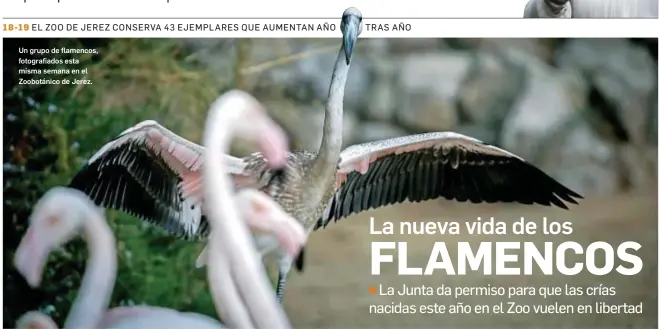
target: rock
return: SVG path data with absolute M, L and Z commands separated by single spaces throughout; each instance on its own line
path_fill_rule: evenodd
M 278 83 L 288 84 L 293 87 L 299 86 L 301 84 L 310 84 L 314 92 L 315 98 L 324 102 L 327 98 L 334 65 L 336 60 L 339 47 L 337 42 L 336 50 L 323 53 L 301 60 L 294 64 L 296 66 L 294 78 L 287 81 L 278 81 Z M 359 54 L 359 47 L 357 47 L 351 66 L 345 90 L 344 107 L 345 112 L 358 110 L 362 105 L 368 102 L 369 96 L 367 91 L 370 84 L 369 61 Z
M 370 89 L 370 97 L 365 107 L 365 117 L 378 121 L 388 121 L 393 119 L 396 111 L 395 88 L 395 70 L 389 61 L 379 60 L 373 61 L 373 83 Z
M 578 109 L 582 109 L 586 99 L 586 90 L 585 81 L 579 76 L 571 72 L 556 71 L 539 61 L 518 52 L 511 52 L 510 56 L 524 65 L 528 73 L 527 84 L 523 93 L 504 122 L 501 143 L 504 148 L 520 156 L 543 169 L 554 178 L 583 195 L 608 194 L 617 191 L 618 179 L 614 153 L 611 145 L 604 141 L 594 132 Z
M 397 99 L 397 117 L 405 125 L 411 129 L 422 131 L 438 131 L 452 129 L 458 122 L 458 115 L 456 109 L 456 100 L 461 83 L 466 77 L 473 61 L 468 52 L 445 52 L 438 53 L 407 55 L 399 64 Z
M 477 38 L 475 39 L 464 39 L 463 44 L 464 46 L 474 48 L 479 51 L 502 52 L 512 49 L 523 52 L 545 61 L 551 60 L 556 39 L 533 38 L 529 39 L 517 38 Z
M 611 193 L 624 186 L 656 181 L 657 125 L 657 63 L 645 48 L 627 40 L 613 39 L 569 39 L 565 41 L 546 39 L 452 39 L 442 40 L 364 39 L 359 41 L 348 81 L 344 109 L 344 146 L 419 132 L 452 130 L 506 148 L 545 170 L 553 177 L 584 195 Z M 249 64 L 258 68 L 260 64 L 287 57 L 302 57 L 294 60 L 280 60 L 277 64 L 247 76 L 242 85 L 264 103 L 273 117 L 286 129 L 298 148 L 317 149 L 321 140 L 325 101 L 339 40 L 322 39 L 246 40 L 250 53 Z M 232 83 L 236 58 L 236 40 L 185 39 L 185 44 L 198 50 L 196 55 L 200 62 L 218 77 L 221 86 Z M 620 125 L 637 143 L 620 145 L 610 141 L 598 126 L 593 113 L 597 113 L 603 118 L 612 111 L 619 117 Z M 654 179 L 643 172 L 654 173 Z
M 338 39 L 334 41 L 315 39 L 311 40 L 303 39 L 266 39 L 251 42 L 249 48 L 251 53 L 250 62 L 251 67 L 267 63 L 272 64 L 256 73 L 248 73 L 247 85 L 251 90 L 256 90 L 270 98 L 285 96 L 303 104 L 310 105 L 324 104 L 327 99 L 330 82 L 339 47 Z M 345 111 L 353 111 L 363 106 L 369 98 L 367 91 L 370 84 L 370 68 L 368 56 L 360 54 L 360 48 L 363 42 L 359 43 L 353 59 L 345 91 L 344 106 Z
M 637 188 L 641 189 L 649 187 L 656 188 L 656 152 L 656 147 L 652 146 L 644 146 L 640 145 L 636 146 L 629 144 L 616 145 L 618 163 L 623 180 L 621 183 L 627 188 Z
M 466 120 L 472 124 L 487 126 L 491 129 L 500 130 L 501 123 L 512 106 L 524 83 L 524 69 L 518 65 L 514 65 L 502 57 L 490 52 L 478 52 L 475 56 L 475 62 L 469 74 L 460 88 L 458 99 L 460 106 Z
M 295 148 L 303 148 L 311 151 L 315 151 L 319 148 L 322 137 L 322 132 L 324 121 L 324 108 L 321 106 L 299 106 L 290 101 L 280 100 L 265 100 L 263 102 L 271 116 L 289 133 L 290 137 L 295 143 Z M 354 114 L 349 112 L 344 112 L 343 121 L 343 144 L 347 145 L 354 142 L 354 138 L 357 126 L 357 120 Z
M 540 165 L 547 173 L 560 182 L 584 196 L 613 194 L 619 189 L 615 154 L 611 145 L 603 141 L 585 122 L 576 127 L 568 132 L 561 143 L 557 142 L 552 146 L 556 151 L 549 160 L 547 155 Z
M 647 148 L 646 153 L 647 160 L 649 164 L 650 172 L 654 174 L 654 179 L 652 179 L 652 183 L 653 182 L 657 180 L 657 168 L 659 165 L 659 151 L 656 146 L 652 146 Z
M 374 122 L 362 122 L 359 124 L 359 128 L 356 133 L 355 143 L 361 143 L 385 139 L 395 137 L 407 135 L 407 132 L 403 129 L 394 125 L 388 123 Z
M 648 142 L 644 133 L 647 129 L 646 124 L 650 120 L 648 111 L 646 109 L 652 97 L 656 98 L 654 92 L 657 88 L 657 64 L 645 48 L 634 44 L 625 39 L 569 39 L 558 52 L 556 57 L 557 65 L 562 68 L 578 70 L 588 77 L 590 82 L 607 100 L 613 104 L 627 131 L 634 142 Z
M 456 127 L 455 132 L 468 136 L 475 138 L 483 142 L 493 145 L 497 145 L 498 143 L 497 136 L 498 138 L 497 130 L 493 129 L 484 125 L 468 124 L 470 125 L 463 125 Z
M 392 39 L 360 39 L 358 42 L 359 53 L 358 54 L 359 57 L 367 59 L 368 61 L 380 59 L 384 59 L 392 55 L 390 49 Z
M 447 49 L 448 45 L 444 41 L 443 39 L 421 38 L 393 38 L 388 40 L 390 47 L 390 53 L 396 55 L 398 54 L 407 55 L 411 53 L 422 53 L 435 52 L 441 49 Z
M 646 131 L 647 131 L 647 139 L 650 145 L 657 146 L 658 134 L 659 113 L 658 109 L 659 95 L 659 90 L 655 89 L 653 96 L 650 97 L 650 101 L 647 109 L 647 113 L 648 119 Z

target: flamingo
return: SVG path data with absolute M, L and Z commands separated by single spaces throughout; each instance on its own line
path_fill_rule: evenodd
M 58 329 L 57 325 L 52 318 L 45 314 L 38 311 L 28 311 L 19 318 L 16 323 L 16 329 Z
M 235 186 L 257 188 L 269 195 L 310 232 L 326 227 L 330 223 L 360 212 L 408 201 L 417 202 L 440 198 L 473 203 L 511 202 L 568 208 L 565 202 L 575 204 L 582 196 L 563 185 L 517 155 L 474 138 L 453 132 L 432 132 L 392 138 L 350 146 L 342 150 L 342 121 L 345 86 L 356 41 L 362 30 L 362 14 L 355 8 L 348 8 L 343 14 L 340 25 L 343 37 L 330 84 L 320 147 L 316 153 L 299 149 L 288 154 L 285 170 L 272 170 L 261 152 L 242 158 L 224 155 Z M 85 191 L 97 204 L 134 214 L 140 219 L 157 224 L 175 236 L 187 239 L 208 239 L 208 223 L 204 213 L 202 169 L 206 166 L 205 149 L 175 134 L 153 121 L 146 121 L 129 129 L 102 147 L 72 179 L 70 186 Z M 294 263 L 299 270 L 303 269 L 304 253 L 304 248 L 296 258 L 277 253 L 277 262 L 279 270 L 276 291 L 278 301 L 282 301 L 288 274 Z M 197 260 L 198 265 L 206 264 L 203 250 Z M 262 247 L 258 250 L 264 254 L 276 249 Z

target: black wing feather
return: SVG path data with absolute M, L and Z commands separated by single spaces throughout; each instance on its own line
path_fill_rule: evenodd
M 91 163 L 87 163 L 71 180 L 69 187 L 85 192 L 98 206 L 122 211 L 163 228 L 173 236 L 186 239 L 207 237 L 209 230 L 209 225 L 205 216 L 201 216 L 198 228 L 191 230 L 184 226 L 183 211 L 183 203 L 178 186 L 180 178 L 162 159 L 145 145 L 136 142 L 126 144 L 109 150 Z
M 561 184 L 533 165 L 513 156 L 505 156 L 466 150 L 459 147 L 439 147 L 419 150 L 401 154 L 391 154 L 376 160 L 365 175 L 353 171 L 347 175 L 347 179 L 330 201 L 329 217 L 319 219 L 314 229 L 326 226 L 332 218 L 336 221 L 349 215 L 380 207 L 399 203 L 406 200 L 417 202 L 444 197 L 445 199 L 476 203 L 513 202 L 528 204 L 553 205 L 568 210 L 565 202 L 579 204 L 576 200 L 584 197 Z

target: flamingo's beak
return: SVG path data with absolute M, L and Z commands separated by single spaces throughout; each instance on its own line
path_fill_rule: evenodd
M 14 258 L 14 264 L 19 273 L 23 276 L 28 284 L 33 288 L 35 288 L 39 286 L 41 282 L 43 271 L 50 250 L 45 242 L 45 240 L 34 227 L 29 227 L 17 249 Z
M 353 52 L 353 48 L 359 34 L 360 26 L 361 22 L 359 17 L 353 15 L 349 15 L 344 18 L 344 23 L 343 38 L 344 48 L 346 59 L 346 63 L 350 65 L 351 57 Z
M 307 233 L 301 224 L 287 213 L 274 201 L 270 197 L 259 191 L 240 190 L 236 199 L 242 209 L 248 209 L 242 211 L 247 214 L 243 217 L 253 234 L 262 235 L 273 235 L 278 239 L 281 249 L 288 255 L 292 257 L 296 256 L 307 241 Z
M 307 235 L 302 226 L 295 220 L 286 214 L 283 214 L 278 221 L 278 225 L 275 229 L 275 234 L 277 237 L 282 248 L 286 254 L 292 257 L 296 257 L 307 241 Z

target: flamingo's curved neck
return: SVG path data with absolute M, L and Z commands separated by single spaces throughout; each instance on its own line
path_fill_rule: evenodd
M 206 134 L 210 140 L 206 145 L 206 162 L 207 166 L 215 169 L 204 171 L 204 194 L 208 202 L 206 206 L 211 224 L 211 229 L 208 243 L 207 264 L 207 275 L 212 297 L 217 311 L 221 316 L 223 321 L 231 327 L 252 327 L 253 325 L 250 315 L 235 286 L 231 273 L 227 268 L 230 264 L 229 256 L 224 254 L 220 244 L 224 242 L 224 237 L 222 233 L 223 227 L 221 222 L 226 219 L 237 218 L 238 213 L 233 201 L 232 187 L 225 173 L 226 164 L 218 158 L 228 149 L 233 125 L 241 113 L 223 113 L 217 109 L 211 109 L 207 121 Z M 243 112 L 238 108 L 236 112 Z M 218 200 L 222 204 L 217 204 Z
M 314 165 L 313 175 L 321 178 L 334 177 L 342 146 L 343 126 L 343 104 L 345 91 L 345 87 L 350 66 L 347 62 L 343 45 L 342 45 L 339 51 L 335 64 L 330 84 L 328 99 L 325 109 L 325 114 L 322 141 Z
M 95 328 L 109 306 L 110 299 L 116 276 L 117 266 L 115 238 L 103 216 L 97 211 L 90 211 L 89 217 L 84 220 L 85 237 L 89 251 L 89 256 L 81 287 L 64 324 L 64 328 L 77 328 L 82 329 Z
M 210 276 L 219 270 L 213 260 L 217 247 L 216 243 L 224 243 L 231 246 L 233 255 L 227 255 L 234 270 L 234 277 L 239 278 L 236 283 L 245 299 L 245 303 L 260 313 L 253 314 L 252 318 L 258 328 L 287 328 L 285 317 L 274 297 L 272 290 L 246 226 L 239 215 L 234 199 L 233 187 L 226 173 L 223 150 L 227 149 L 237 120 L 240 120 L 244 109 L 239 106 L 218 101 L 210 111 L 205 130 L 204 140 L 206 152 L 206 166 L 214 170 L 204 170 L 204 190 L 209 214 L 212 222 L 211 235 L 209 242 L 209 257 L 207 264 Z M 210 285 L 217 285 L 213 277 L 209 277 Z

